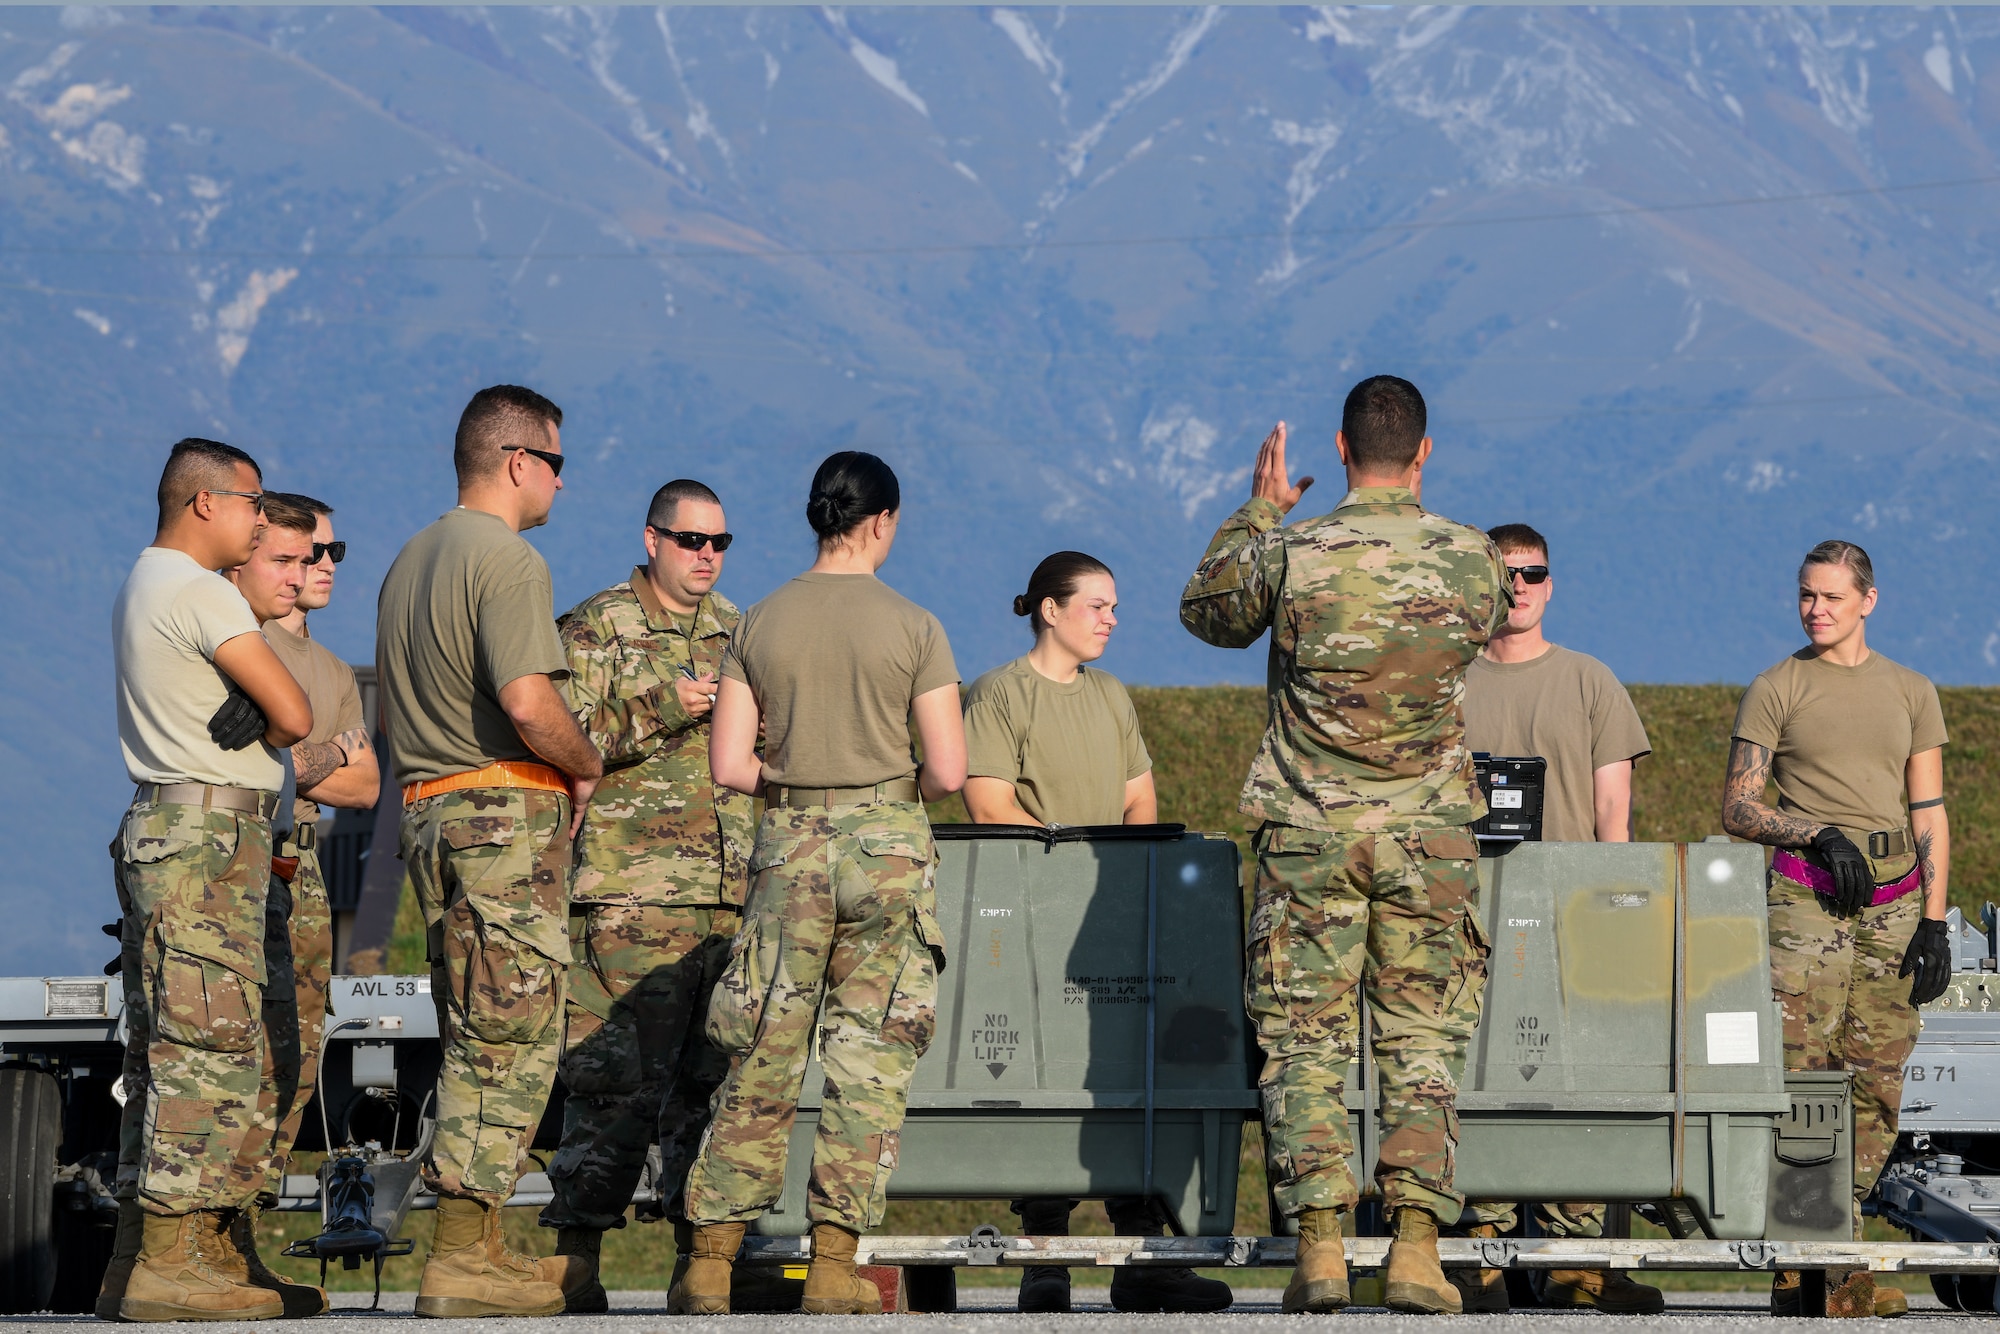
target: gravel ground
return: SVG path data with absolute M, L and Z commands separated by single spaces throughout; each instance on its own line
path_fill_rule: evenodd
M 1071 1316 L 1022 1316 L 1009 1310 L 1015 1294 L 1009 1289 L 969 1289 L 961 1293 L 958 1315 L 851 1317 L 830 1322 L 841 1330 L 1059 1331 L 1064 1329 L 1169 1331 L 1203 1329 L 1218 1322 L 1247 1331 L 1326 1330 L 1334 1320 L 1344 1330 L 1387 1332 L 1439 1328 L 1436 1319 L 1355 1308 L 1334 1317 L 1287 1317 L 1278 1312 L 1279 1289 L 1242 1289 L 1238 1305 L 1226 1316 L 1132 1316 L 1110 1311 L 1107 1288 L 1077 1287 L 1073 1296 L 1079 1310 Z M 1669 1311 L 1655 1317 L 1601 1317 L 1591 1313 L 1533 1311 L 1504 1316 L 1467 1316 L 1449 1321 L 1453 1327 L 1569 1329 L 1580 1332 L 1613 1321 L 1618 1330 L 1641 1334 L 1657 1330 L 1824 1329 L 1817 1321 L 1774 1321 L 1765 1314 L 1762 1293 L 1669 1293 Z M 425 1333 L 499 1334 L 503 1331 L 609 1331 L 613 1334 L 664 1334 L 687 1319 L 666 1315 L 664 1292 L 612 1293 L 613 1311 L 609 1316 L 552 1318 L 529 1321 L 426 1322 Z M 367 1294 L 335 1294 L 335 1310 L 324 1320 L 343 1334 L 377 1334 L 408 1329 L 414 1293 L 384 1293 L 381 1313 L 367 1312 Z M 1994 1317 L 1970 1317 L 1943 1310 L 1929 1295 L 1912 1294 L 1912 1311 L 1904 1326 L 1992 1334 Z M 726 1318 L 734 1327 L 786 1331 L 827 1330 L 829 1317 L 760 1315 Z M 104 1328 L 88 1317 L 44 1315 L 12 1318 L 9 1323 L 51 1331 Z

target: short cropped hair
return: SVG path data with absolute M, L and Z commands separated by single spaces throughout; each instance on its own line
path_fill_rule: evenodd
M 236 464 L 248 464 L 261 480 L 261 470 L 254 459 L 245 451 L 217 441 L 191 437 L 175 443 L 162 473 L 157 492 L 160 528 L 164 529 L 200 491 L 218 489 L 233 489 Z
M 507 446 L 546 447 L 546 426 L 561 427 L 564 413 L 556 404 L 535 391 L 516 385 L 496 385 L 477 391 L 463 411 L 455 434 L 454 465 L 460 485 L 484 480 L 497 470 L 502 461 L 502 450 Z
M 1347 443 L 1350 461 L 1359 472 L 1374 475 L 1397 473 L 1410 466 L 1427 431 L 1427 411 L 1422 395 L 1411 382 L 1388 374 L 1366 378 L 1351 389 L 1343 408 L 1341 428 Z
M 1807 569 L 1815 565 L 1843 566 L 1848 569 L 1858 591 L 1864 596 L 1876 586 L 1870 557 L 1864 549 L 1856 544 L 1842 540 L 1832 539 L 1818 543 L 1804 558 L 1799 573 L 1802 582 Z
M 1488 535 L 1503 553 L 1522 553 L 1538 551 L 1547 559 L 1550 547 L 1543 535 L 1529 525 L 1521 523 L 1499 525 L 1489 531 Z
M 680 502 L 693 501 L 720 505 L 720 499 L 712 489 L 698 481 L 682 478 L 668 482 L 656 491 L 650 503 L 646 521 L 649 526 L 660 529 L 671 529 Z
M 267 491 L 264 495 L 263 512 L 267 525 L 310 536 L 316 531 L 318 514 L 332 511 L 307 497 L 291 493 Z

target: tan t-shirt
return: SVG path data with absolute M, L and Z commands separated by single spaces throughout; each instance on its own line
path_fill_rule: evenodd
M 986 673 L 975 681 L 966 700 L 965 726 L 970 774 L 1011 782 L 1023 811 L 1046 824 L 1105 825 L 1122 823 L 1126 782 L 1150 771 L 1152 764 L 1143 742 L 1135 710 L 1122 684 L 1108 673 L 1081 665 L 1073 682 L 1060 683 L 1041 675 L 1025 656 Z
M 323 745 L 346 731 L 364 726 L 364 715 L 355 674 L 344 661 L 316 641 L 294 634 L 276 622 L 268 622 L 262 627 L 265 638 L 308 697 L 313 712 L 313 727 L 305 741 Z M 294 803 L 294 822 L 313 823 L 321 817 L 318 803 L 299 796 Z
M 1622 760 L 1635 760 L 1650 753 L 1648 737 L 1625 688 L 1605 665 L 1590 656 L 1553 645 L 1544 655 L 1524 663 L 1496 663 L 1483 656 L 1473 659 L 1467 671 L 1464 703 L 1467 745 L 1473 751 L 1508 757 L 1539 756 L 1547 761 L 1542 835 L 1545 841 L 1584 842 L 1595 841 L 1594 770 Z
M 233 584 L 179 550 L 149 546 L 142 552 L 119 593 L 113 609 L 113 636 L 117 683 L 119 740 L 133 783 L 201 783 L 276 792 L 284 780 L 279 754 L 260 739 L 242 750 L 224 751 L 210 738 L 207 723 L 228 696 L 229 680 L 213 663 L 214 654 L 226 641 L 258 631 L 256 617 Z
M 1831 664 L 1802 650 L 1760 674 L 1743 694 L 1731 735 L 1771 750 L 1780 809 L 1851 833 L 1901 829 L 1907 825 L 1906 763 L 1911 756 L 1946 744 L 1947 736 L 1936 689 L 1928 679 L 1874 652 L 1854 668 Z
M 960 679 L 943 628 L 934 616 L 870 575 L 808 573 L 795 577 L 745 612 L 722 663 L 722 675 L 749 684 L 759 704 L 765 727 L 764 774 L 767 784 L 810 788 L 866 786 L 913 774 L 916 766 L 908 725 L 912 699 Z
M 409 540 L 385 577 L 378 597 L 377 671 L 395 780 L 404 785 L 479 769 L 501 760 L 535 759 L 499 702 L 499 689 L 524 676 L 543 673 L 558 681 L 568 678 L 566 659 L 554 624 L 551 577 L 545 559 L 500 517 L 458 507 Z

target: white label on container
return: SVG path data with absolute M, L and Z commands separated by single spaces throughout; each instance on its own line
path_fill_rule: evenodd
M 1706 1015 L 1707 1039 L 1707 1063 L 1712 1065 L 1755 1064 L 1759 1062 L 1759 1036 L 1756 1012 L 1712 1012 Z
M 1504 790 L 1491 793 L 1491 805 L 1496 808 L 1513 808 L 1518 809 L 1523 807 L 1524 792 L 1517 790 Z

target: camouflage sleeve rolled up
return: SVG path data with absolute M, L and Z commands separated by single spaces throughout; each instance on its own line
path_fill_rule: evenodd
M 610 765 L 642 759 L 657 742 L 695 725 L 678 697 L 674 680 L 641 682 L 622 680 L 616 646 L 618 631 L 611 621 L 609 605 L 602 599 L 592 599 L 562 616 L 558 626 L 571 674 L 565 688 L 573 715 Z
M 1285 575 L 1286 555 L 1280 528 L 1284 513 L 1271 501 L 1254 498 L 1229 516 L 1214 536 L 1200 564 L 1183 591 L 1180 610 L 1181 622 L 1197 637 L 1218 647 L 1241 648 L 1249 646 L 1268 628 Z

